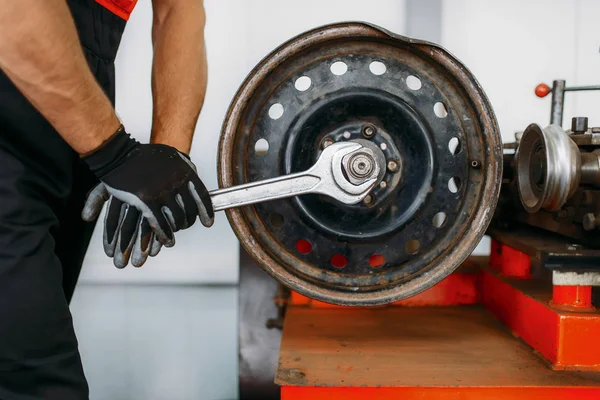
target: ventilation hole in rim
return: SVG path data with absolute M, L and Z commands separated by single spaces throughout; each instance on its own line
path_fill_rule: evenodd
M 296 241 L 296 248 L 300 253 L 305 254 L 309 254 L 312 250 L 312 244 L 307 240 L 303 239 Z
M 454 138 L 451 138 L 448 144 L 448 148 L 451 154 L 454 155 L 458 154 L 461 150 L 461 144 L 460 140 L 456 137 L 452 137 Z
M 417 77 L 413 75 L 409 75 L 406 79 L 406 83 L 408 87 L 412 90 L 418 90 L 422 87 L 422 83 L 420 79 Z
M 339 76 L 343 75 L 348 71 L 348 67 L 346 63 L 341 61 L 336 61 L 331 65 L 330 69 L 333 74 L 337 76 Z
M 373 268 L 377 268 L 383 266 L 385 263 L 385 258 L 383 255 L 379 254 L 373 254 L 369 259 L 369 265 Z
M 254 147 L 256 155 L 263 156 L 267 154 L 269 149 L 269 142 L 265 139 L 264 138 L 257 140 Z
M 419 241 L 415 239 L 410 239 L 412 240 L 407 241 L 405 247 L 406 252 L 410 254 L 415 254 L 419 251 L 420 247 L 420 243 Z
M 282 104 L 278 103 L 274 103 L 269 109 L 268 114 L 271 119 L 276 120 L 282 117 L 282 116 L 284 112 L 284 108 Z
M 336 254 L 331 258 L 330 262 L 333 267 L 338 268 L 344 268 L 347 264 L 348 263 L 347 259 L 344 255 L 340 254 Z
M 272 213 L 270 216 L 270 220 L 272 225 L 277 228 L 279 228 L 283 226 L 284 222 L 284 218 L 281 214 L 277 213 Z
M 441 102 L 436 102 L 434 105 L 434 111 L 435 115 L 439 118 L 446 118 L 448 114 L 448 112 L 446 106 Z
M 372 61 L 369 66 L 369 70 L 375 75 L 383 75 L 387 70 L 385 64 L 379 61 Z
M 460 190 L 461 186 L 461 179 L 458 177 L 452 177 L 448 182 L 448 187 L 449 191 L 453 193 L 457 193 Z
M 307 90 L 311 87 L 312 82 L 310 78 L 307 76 L 302 76 L 295 81 L 295 85 L 294 85 L 297 90 L 303 92 Z
M 445 224 L 447 217 L 445 213 L 443 212 L 439 212 L 433 217 L 433 221 L 432 222 L 434 227 L 436 228 L 440 228 Z

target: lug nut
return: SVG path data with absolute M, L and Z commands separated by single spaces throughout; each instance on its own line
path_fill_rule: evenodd
M 322 148 L 324 149 L 328 147 L 334 143 L 334 142 L 331 138 L 327 138 L 322 141 Z
M 373 201 L 373 197 L 371 195 L 367 195 L 364 199 L 364 201 L 363 199 L 364 204 L 368 205 L 372 203 Z
M 363 129 L 363 133 L 364 137 L 368 138 L 372 138 L 376 133 L 376 129 L 374 126 L 370 125 L 366 125 Z
M 398 171 L 399 167 L 399 166 L 398 162 L 394 160 L 390 160 L 389 162 L 388 160 L 387 167 L 388 171 L 394 173 Z
M 384 189 L 387 188 L 387 183 L 386 181 L 382 181 L 380 184 L 380 188 Z

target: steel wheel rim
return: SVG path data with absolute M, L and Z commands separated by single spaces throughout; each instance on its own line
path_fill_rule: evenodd
M 501 147 L 497 124 L 487 98 L 471 74 L 447 52 L 438 46 L 393 35 L 377 27 L 360 23 L 345 23 L 332 25 L 316 29 L 291 40 L 266 57 L 251 73 L 239 90 L 231 105 L 224 124 L 219 149 L 219 183 L 221 187 L 227 187 L 240 182 L 233 155 L 243 116 L 259 110 L 263 105 L 256 101 L 255 92 L 265 80 L 274 79 L 271 74 L 283 63 L 314 47 L 349 40 L 384 46 L 417 52 L 423 58 L 426 53 L 428 62 L 436 64 L 446 72 L 456 85 L 464 90 L 471 112 L 469 116 L 475 119 L 485 159 L 468 161 L 480 162 L 479 169 L 470 169 L 468 174 L 478 174 L 478 195 L 469 204 L 473 210 L 468 220 L 459 224 L 463 229 L 455 235 L 460 247 L 446 245 L 444 249 L 435 253 L 434 259 L 424 264 L 432 266 L 421 268 L 418 273 L 382 287 L 367 286 L 358 288 L 324 285 L 305 273 L 307 265 L 297 254 L 282 254 L 277 247 L 277 240 L 266 233 L 264 224 L 256 215 L 256 209 L 252 207 L 227 211 L 227 215 L 234 230 L 242 244 L 267 272 L 292 289 L 309 296 L 326 302 L 348 305 L 372 305 L 388 303 L 411 296 L 434 285 L 454 270 L 472 251 L 487 228 L 495 207 L 500 185 L 501 169 Z

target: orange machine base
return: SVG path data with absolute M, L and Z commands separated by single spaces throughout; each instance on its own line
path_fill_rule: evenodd
M 529 347 L 480 306 L 438 307 L 394 307 L 351 309 L 317 308 L 295 305 L 289 305 L 286 314 L 276 379 L 281 388 L 281 400 L 309 399 L 313 400 L 396 399 L 493 399 L 497 400 L 506 399 L 600 399 L 600 373 L 554 371 Z

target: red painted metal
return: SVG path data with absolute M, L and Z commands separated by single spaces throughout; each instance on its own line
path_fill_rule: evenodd
M 504 276 L 522 279 L 531 279 L 531 264 L 530 257 L 526 254 L 497 241 L 493 239 L 490 257 L 490 267 L 494 270 L 499 272 Z
M 551 309 L 541 302 L 534 301 L 497 276 L 490 272 L 483 271 L 481 280 L 482 284 L 482 304 L 502 322 L 507 325 L 526 342 L 554 364 L 557 360 L 557 343 L 559 320 L 558 315 Z
M 549 388 L 532 387 L 512 388 L 480 387 L 396 387 L 367 388 L 355 387 L 310 387 L 286 386 L 281 388 L 281 400 L 362 400 L 366 399 L 373 400 L 468 400 L 494 399 L 498 400 L 502 399 L 525 400 L 597 400 L 599 395 L 598 388 L 567 388 L 563 387 Z
M 560 286 L 556 285 L 553 286 L 552 305 L 556 307 L 564 307 L 568 309 L 571 308 L 574 310 L 583 309 L 593 309 L 592 304 L 592 286 Z
M 600 335 L 600 312 L 576 312 L 553 308 L 550 303 L 550 287 L 542 289 L 538 286 L 520 287 L 517 281 L 502 277 L 491 271 L 484 271 L 482 273 L 482 302 L 484 306 L 545 358 L 550 362 L 552 368 L 558 370 L 575 370 L 600 371 L 600 343 L 597 339 Z
M 551 89 L 548 85 L 544 83 L 541 83 L 536 86 L 535 91 L 536 96 L 542 98 L 546 97 L 551 91 Z
M 415 296 L 392 304 L 395 306 L 441 306 L 470 305 L 479 303 L 478 280 L 478 273 L 453 273 L 441 282 L 429 289 Z M 334 305 L 311 299 L 295 292 L 291 294 L 290 305 L 300 305 L 321 308 L 353 308 Z

